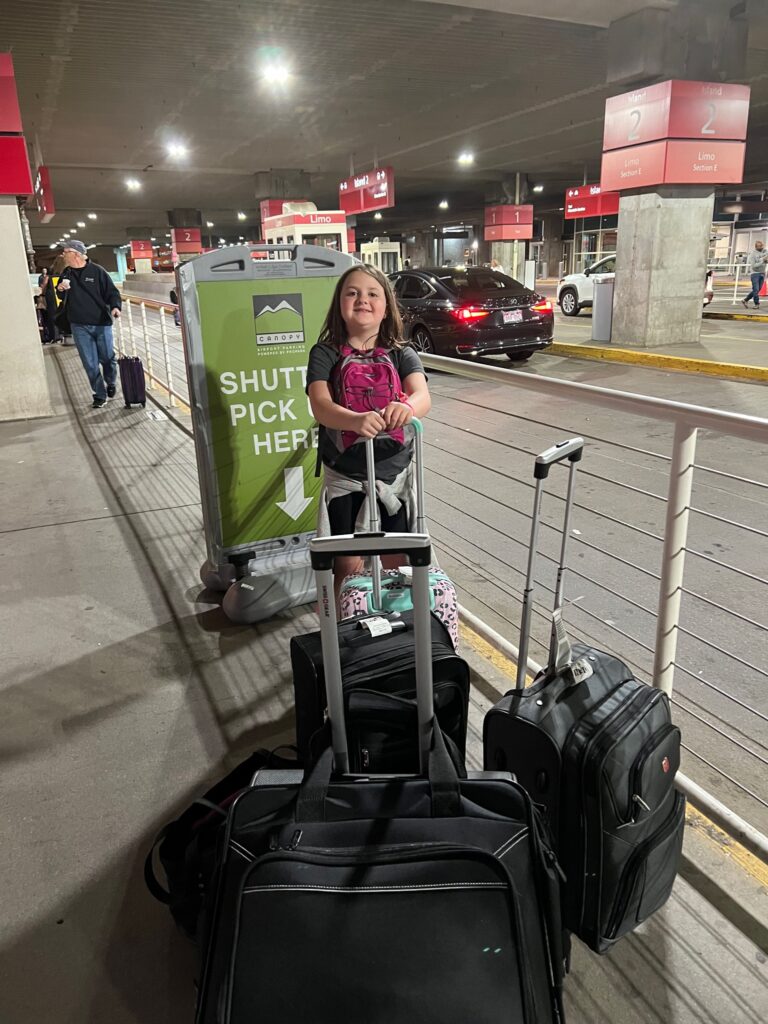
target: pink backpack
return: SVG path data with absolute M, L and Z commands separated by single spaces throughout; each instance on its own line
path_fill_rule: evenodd
M 343 407 L 358 413 L 381 410 L 391 402 L 399 400 L 402 393 L 402 385 L 399 374 L 387 349 L 378 346 L 369 352 L 361 352 L 348 345 L 343 345 L 340 350 L 341 357 L 334 368 L 331 383 L 334 400 Z M 355 431 L 339 431 L 329 430 L 330 434 L 340 451 L 345 451 L 361 438 Z M 388 435 L 399 444 L 404 444 L 404 429 L 397 429 Z

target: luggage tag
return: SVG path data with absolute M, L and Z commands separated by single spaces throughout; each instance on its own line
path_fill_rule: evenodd
M 393 618 L 388 618 L 381 616 L 371 616 L 360 619 L 356 625 L 360 632 L 347 638 L 347 644 L 360 644 L 374 638 L 384 636 L 407 629 L 407 623 L 395 617 L 393 612 Z
M 411 587 L 413 582 L 413 570 L 411 565 L 404 565 L 402 566 L 398 566 L 397 570 L 400 577 L 400 585 L 403 587 Z

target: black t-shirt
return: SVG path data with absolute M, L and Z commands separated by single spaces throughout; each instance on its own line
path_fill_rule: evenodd
M 331 466 L 338 472 L 354 479 L 365 480 L 367 476 L 364 444 L 355 444 L 340 454 L 325 429 L 321 427 L 319 442 L 320 455 L 323 462 Z M 410 462 L 412 454 L 410 446 L 404 447 L 391 438 L 377 438 L 374 445 L 377 478 L 390 484 Z M 307 372 L 307 387 L 318 380 L 330 382 L 333 370 L 340 358 L 340 353 L 335 347 L 317 343 L 310 349 Z M 419 356 L 412 347 L 391 348 L 388 352 L 402 382 L 412 373 L 421 373 L 426 375 Z

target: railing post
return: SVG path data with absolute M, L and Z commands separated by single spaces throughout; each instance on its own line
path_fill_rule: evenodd
M 675 426 L 668 491 L 659 594 L 653 678 L 653 685 L 665 691 L 668 695 L 672 694 L 686 549 L 697 435 L 697 428 L 679 420 Z
M 126 308 L 128 317 L 128 333 L 131 351 L 131 355 L 136 358 L 137 354 L 136 344 L 133 327 L 132 303 L 129 297 L 126 304 Z
M 740 269 L 740 265 L 737 263 L 736 267 L 734 289 L 732 304 L 733 305 L 737 304 L 737 299 L 739 283 Z
M 169 350 L 168 341 L 166 319 L 166 310 L 162 306 L 159 311 L 160 315 L 160 321 L 162 345 L 166 372 L 166 382 L 168 387 L 169 397 L 169 405 L 172 407 L 176 405 L 175 399 L 173 393 L 173 382 Z
M 145 303 L 142 301 L 140 304 L 144 345 L 147 366 L 148 382 L 149 389 L 155 389 L 155 384 L 153 373 L 153 367 L 151 351 L 149 340 Z

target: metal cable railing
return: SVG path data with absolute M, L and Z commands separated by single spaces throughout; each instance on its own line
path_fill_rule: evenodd
M 720 479 L 762 492 L 768 484 L 695 460 L 696 425 L 765 443 L 768 439 L 768 421 L 573 384 L 542 379 L 499 368 L 426 357 L 441 370 L 542 391 L 553 389 L 572 400 L 587 392 L 590 402 L 673 424 L 672 455 L 594 434 L 584 436 L 595 444 L 593 463 L 601 458 L 623 465 L 622 453 L 632 453 L 635 478 L 621 481 L 592 466 L 579 471 L 585 483 L 614 492 L 621 507 L 610 512 L 581 500 L 574 505 L 583 521 L 572 537 L 576 554 L 569 574 L 585 586 L 584 593 L 569 601 L 573 634 L 597 646 L 604 645 L 626 661 L 637 674 L 672 692 L 675 669 L 680 671 L 675 707 L 696 725 L 696 732 L 686 745 L 689 754 L 757 806 L 767 806 L 752 782 L 766 760 L 738 737 L 750 734 L 744 723 L 702 703 L 703 698 L 722 701 L 744 720 L 768 721 L 750 690 L 768 674 L 755 658 L 730 650 L 725 638 L 695 622 L 700 615 L 690 603 L 717 612 L 720 630 L 734 626 L 754 632 L 756 645 L 767 643 L 768 631 L 741 592 L 768 582 L 757 573 L 724 560 L 688 542 L 688 517 L 738 535 L 743 530 L 753 544 L 761 544 L 768 534 L 753 523 L 742 523 L 717 508 L 718 495 L 732 495 L 732 490 L 715 484 Z M 428 462 L 430 508 L 436 549 L 468 577 L 463 588 L 476 606 L 489 610 L 508 636 L 516 636 L 517 621 L 512 609 L 521 603 L 528 497 L 534 486 L 509 467 L 510 458 L 530 458 L 558 436 L 575 432 L 566 425 L 529 418 L 441 387 L 439 379 L 430 383 L 439 404 L 429 420 L 443 431 L 458 431 L 456 436 L 427 438 L 435 457 Z M 184 358 L 178 331 L 168 334 L 168 305 L 131 299 L 118 329 L 118 348 L 142 355 L 150 381 L 166 390 L 169 404 L 188 403 Z M 550 612 L 542 598 L 534 609 L 537 623 L 532 640 L 541 652 L 548 648 Z M 491 424 L 514 421 L 526 429 L 525 443 L 490 435 Z M 711 479 L 706 503 L 690 500 L 694 469 Z M 640 472 L 671 481 L 667 496 L 637 484 Z M 467 429 L 449 415 L 469 406 L 483 412 Z M 711 570 L 718 572 L 718 601 L 706 594 Z M 560 527 L 543 520 L 544 538 L 554 544 Z M 468 468 L 490 476 L 488 488 L 469 479 Z M 544 544 L 541 566 L 554 566 L 557 561 Z M 729 766 L 736 755 L 748 765 L 736 772 Z M 579 568 L 578 552 L 590 559 L 589 572 Z M 555 487 L 547 496 L 558 503 L 565 500 Z M 540 595 L 554 594 L 554 588 L 540 583 Z M 717 749 L 710 749 L 705 733 L 717 738 Z M 684 576 L 681 562 L 687 553 L 692 556 Z M 503 599 L 498 604 L 488 597 L 488 587 Z M 724 671 L 723 665 L 739 667 L 739 674 Z M 660 507 L 666 508 L 666 522 L 658 516 Z M 732 608 L 723 595 L 733 592 Z M 503 555 L 488 550 L 494 543 Z M 512 602 L 506 614 L 499 608 Z

